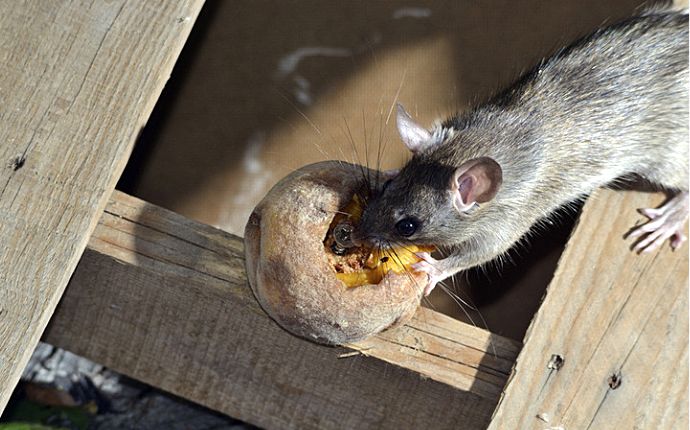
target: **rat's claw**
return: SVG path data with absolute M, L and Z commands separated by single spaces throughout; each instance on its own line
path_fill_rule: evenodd
M 687 240 L 687 236 L 685 234 L 681 233 L 675 233 L 671 238 L 671 246 L 673 250 L 677 249 Z
M 657 231 L 664 225 L 664 219 L 660 217 L 655 219 L 651 217 L 651 220 L 640 226 L 631 231 L 627 236 L 631 238 L 636 238 L 641 236 L 647 234 Z
M 638 242 L 633 248 L 634 251 L 639 253 L 642 252 L 646 253 L 650 253 L 657 249 L 672 233 L 667 235 L 662 229 L 658 229 L 651 232 L 643 239 Z
M 657 249 L 669 238 L 673 250 L 677 249 L 687 238 L 684 233 L 684 225 L 688 218 L 688 192 L 681 192 L 672 198 L 665 204 L 659 208 L 653 209 L 648 208 L 637 210 L 642 214 L 650 219 L 648 222 L 632 230 L 627 236 L 633 238 L 644 237 L 634 245 L 633 250 L 639 253 L 643 252 L 648 253 Z
M 440 262 L 432 257 L 428 252 L 421 252 L 415 254 L 422 260 L 411 265 L 411 267 L 414 271 L 426 273 L 428 277 L 428 283 L 424 290 L 424 296 L 428 296 L 438 283 L 445 279 L 447 276 L 444 271 L 439 268 Z
M 649 219 L 653 219 L 657 217 L 663 213 L 662 209 L 658 208 L 641 208 L 637 211 L 641 214 L 649 218 Z

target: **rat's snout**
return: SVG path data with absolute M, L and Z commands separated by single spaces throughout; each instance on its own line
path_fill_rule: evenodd
M 382 246 L 386 242 L 383 238 L 378 235 L 366 230 L 360 223 L 355 229 L 352 233 L 351 238 L 353 243 L 358 247 L 364 247 L 377 248 Z
M 352 241 L 358 246 L 378 247 L 382 246 L 385 242 L 381 226 L 382 220 L 379 215 L 378 205 L 379 201 L 372 201 L 364 210 L 359 221 L 351 234 Z

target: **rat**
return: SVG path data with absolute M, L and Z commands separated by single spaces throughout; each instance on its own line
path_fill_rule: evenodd
M 672 197 L 660 207 L 638 210 L 650 220 L 628 233 L 639 241 L 632 248 L 638 252 L 652 252 L 668 240 L 674 250 L 685 241 L 684 228 L 688 215 L 688 12 L 652 11 L 599 30 L 554 54 L 486 103 L 436 124 L 430 131 L 415 122 L 399 103 L 396 123 L 402 141 L 412 153 L 412 159 L 377 188 L 365 207 L 358 225 L 352 233 L 353 240 L 387 248 L 409 244 L 430 244 L 451 250 L 445 258 L 437 260 L 428 253 L 419 253 L 420 261 L 411 268 L 428 274 L 428 283 L 423 294 L 428 295 L 436 284 L 460 271 L 487 262 L 507 252 L 535 224 L 548 218 L 558 208 L 585 197 L 596 189 L 633 174 L 670 192 Z

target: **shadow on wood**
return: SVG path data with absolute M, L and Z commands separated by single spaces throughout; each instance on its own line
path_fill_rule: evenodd
M 486 428 L 520 345 L 423 308 L 409 325 L 353 346 L 364 353 L 351 356 L 348 349 L 319 346 L 287 334 L 265 315 L 254 299 L 245 281 L 242 239 L 117 192 L 113 196 L 74 275 L 47 332 L 46 341 L 89 358 L 132 377 L 240 419 L 268 428 L 401 428 L 434 423 L 435 428 L 456 428 L 459 421 L 467 428 Z

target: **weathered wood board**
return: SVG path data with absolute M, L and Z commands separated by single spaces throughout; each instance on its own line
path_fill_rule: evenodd
M 72 273 L 123 169 L 136 137 L 146 121 L 166 81 L 202 5 L 203 0 L 159 1 L 36 1 L 0 2 L 0 236 L 2 243 L 0 250 L 0 413 L 4 408 Z
M 643 217 L 635 212 L 635 208 L 656 207 L 664 198 L 659 194 L 599 190 L 590 198 L 562 257 L 546 296 L 528 331 L 513 374 L 489 429 L 688 429 L 688 245 L 673 253 L 668 246 L 658 252 L 638 256 L 628 250 L 630 243 L 623 240 L 623 235 Z M 562 358 L 561 366 L 549 363 L 555 354 Z
M 242 239 L 115 191 L 47 331 L 46 341 L 87 357 L 130 376 L 232 416 L 266 428 L 294 429 L 387 428 L 413 428 L 432 424 L 436 428 L 485 429 L 520 347 L 517 343 L 422 308 L 409 325 L 352 346 L 366 355 L 352 355 L 352 349 L 323 347 L 298 339 L 280 329 L 259 307 L 246 283 Z

